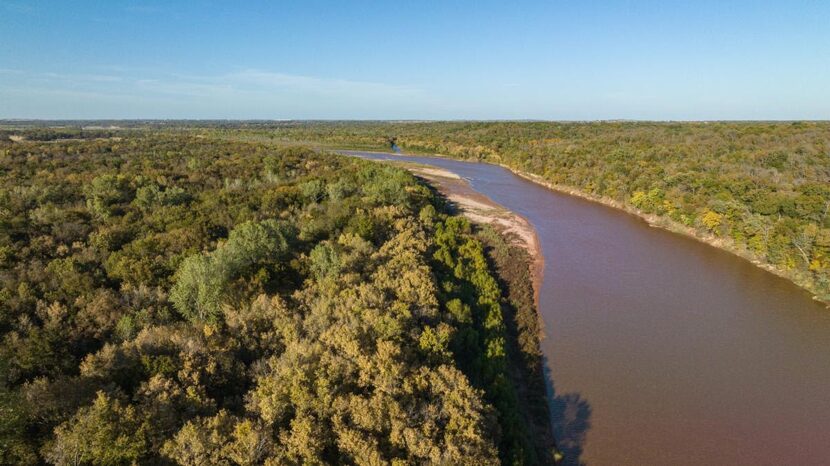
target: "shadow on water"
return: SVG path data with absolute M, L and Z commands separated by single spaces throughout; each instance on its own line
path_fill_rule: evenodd
M 580 466 L 585 464 L 581 459 L 587 432 L 590 428 L 591 407 L 588 402 L 577 393 L 557 394 L 554 385 L 549 367 L 547 358 L 543 359 L 543 367 L 554 436 L 558 450 L 563 454 L 563 459 L 559 464 L 566 466 Z

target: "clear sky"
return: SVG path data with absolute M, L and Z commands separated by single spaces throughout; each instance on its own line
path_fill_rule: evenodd
M 194 118 L 271 119 L 545 119 L 568 120 L 605 119 L 830 119 L 830 0 L 812 1 L 671 1 L 397 1 L 124 1 L 0 0 L 0 118 Z

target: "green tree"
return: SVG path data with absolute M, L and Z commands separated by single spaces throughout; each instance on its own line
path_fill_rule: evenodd
M 45 457 L 50 463 L 61 466 L 86 464 L 101 465 L 126 465 L 136 462 L 146 454 L 146 442 L 145 435 L 146 427 L 132 406 L 126 406 L 100 391 L 97 397 L 91 406 L 82 409 L 70 420 L 55 428 L 55 439 L 44 448 Z
M 123 175 L 115 175 L 108 174 L 95 177 L 90 184 L 85 187 L 86 199 L 86 204 L 89 211 L 95 216 L 102 219 L 106 219 L 114 213 L 117 206 L 124 203 L 129 202 L 133 194 L 129 184 L 129 180 Z

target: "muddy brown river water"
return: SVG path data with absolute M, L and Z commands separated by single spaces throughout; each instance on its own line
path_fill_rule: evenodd
M 447 169 L 467 179 L 475 190 L 528 219 L 536 228 L 545 261 L 544 277 L 538 300 L 547 336 L 542 342 L 551 384 L 552 420 L 559 444 L 566 454 L 566 464 L 624 465 L 830 465 L 830 311 L 798 287 L 735 256 L 689 238 L 658 229 L 631 214 L 539 186 L 497 166 L 438 158 L 350 152 L 367 158 L 405 160 Z

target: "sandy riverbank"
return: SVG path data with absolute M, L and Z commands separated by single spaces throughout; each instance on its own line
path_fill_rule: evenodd
M 542 281 L 544 266 L 544 260 L 538 238 L 535 229 L 527 219 L 507 209 L 486 196 L 474 190 L 467 180 L 448 170 L 420 165 L 406 162 L 398 162 L 405 168 L 417 176 L 427 181 L 448 199 L 459 211 L 463 215 L 473 222 L 481 224 L 489 224 L 505 235 L 513 242 L 527 251 L 532 259 L 531 270 L 534 282 L 533 286 L 538 299 L 538 294 Z

